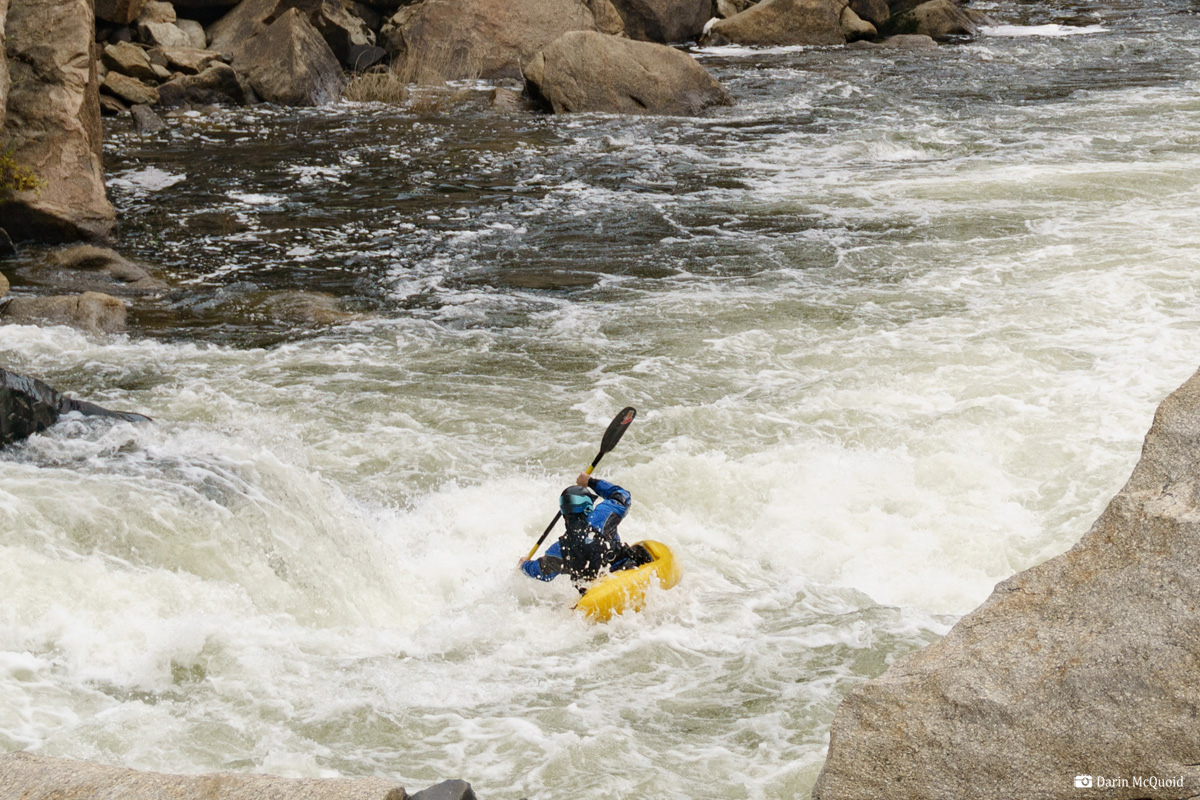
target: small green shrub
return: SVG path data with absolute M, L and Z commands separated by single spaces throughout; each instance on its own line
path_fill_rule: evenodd
M 0 153 L 0 199 L 6 199 L 15 193 L 27 191 L 39 191 L 46 183 L 37 177 L 31 170 L 20 164 L 14 159 L 12 149 Z

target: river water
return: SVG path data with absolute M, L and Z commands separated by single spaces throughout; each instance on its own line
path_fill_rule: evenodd
M 440 110 L 346 105 L 311 112 L 260 108 L 172 119 L 169 133 L 145 138 L 113 122 L 105 153 L 126 254 L 165 268 L 182 288 L 166 305 L 139 304 L 131 335 L 99 339 L 61 328 L 0 327 L 2 363 L 78 397 L 155 417 L 147 426 L 70 419 L 2 455 L 0 472 L 0 747 L 178 773 L 227 770 L 301 776 L 387 776 L 414 790 L 448 777 L 469 779 L 482 798 L 804 798 L 818 774 L 839 698 L 904 654 L 935 640 L 1004 578 L 1071 547 L 1129 475 L 1157 403 L 1200 365 L 1200 28 L 1188 2 L 1156 5 L 991 4 L 988 36 L 931 53 L 847 49 L 696 50 L 739 102 L 700 120 L 498 115 L 486 110 L 486 86 L 460 86 Z M 633 492 L 625 539 L 657 538 L 676 550 L 685 578 L 639 614 L 592 626 L 570 612 L 571 586 L 523 580 L 514 567 L 555 512 L 555 496 L 593 456 L 605 424 L 625 404 L 639 408 L 638 420 L 597 471 Z M 333 293 L 357 316 L 335 326 L 304 328 L 271 322 L 246 297 L 292 289 Z

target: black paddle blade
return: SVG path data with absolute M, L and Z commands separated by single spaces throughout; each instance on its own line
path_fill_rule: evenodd
M 616 415 L 608 427 L 603 437 L 600 450 L 601 454 L 610 451 L 619 441 L 636 416 L 636 409 L 632 407 L 626 407 Z

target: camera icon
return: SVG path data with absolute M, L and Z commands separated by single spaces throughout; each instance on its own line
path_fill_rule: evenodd
M 1074 786 L 1077 788 L 1093 788 L 1093 777 L 1089 775 L 1079 775 L 1074 777 Z

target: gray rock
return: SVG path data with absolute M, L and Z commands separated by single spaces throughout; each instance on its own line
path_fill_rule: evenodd
M 879 46 L 899 49 L 914 50 L 936 50 L 940 47 L 933 38 L 924 34 L 903 34 L 889 37 L 881 42 Z
M 722 85 L 688 54 L 665 45 L 637 41 L 595 32 L 576 31 L 564 35 L 532 59 L 524 70 L 527 94 L 555 113 L 596 111 L 633 114 L 696 115 L 713 106 L 730 104 L 732 100 Z
M 379 778 L 299 779 L 243 774 L 173 775 L 137 771 L 79 761 L 14 753 L 0 756 L 0 800 L 94 800 L 122 798 L 126 800 L 314 800 L 408 800 L 404 790 L 392 782 Z
M 268 102 L 292 106 L 318 106 L 338 101 L 346 83 L 339 61 L 318 31 L 298 9 L 289 9 L 261 33 L 239 45 L 233 52 L 232 67 L 245 77 L 258 96 Z
M 833 721 L 828 758 L 813 793 L 814 800 L 877 800 L 881 798 L 1059 799 L 1170 800 L 1200 796 L 1200 695 L 1195 678 L 1200 670 L 1200 402 L 1200 371 L 1161 403 L 1131 477 L 1088 532 L 1071 550 L 1002 582 L 983 605 L 960 620 L 945 638 L 897 662 L 880 677 L 848 693 Z M 1128 781 L 1112 788 L 1076 789 L 1074 775 L 1099 775 Z M 1171 780 L 1157 787 L 1136 785 L 1135 779 Z
M 204 50 L 207 46 L 206 32 L 199 21 L 187 19 L 178 19 L 175 24 L 188 38 L 190 42 L 186 47 L 199 50 Z
M 76 328 L 93 333 L 118 333 L 124 331 L 126 326 L 126 308 L 123 302 L 106 294 L 94 292 L 87 292 L 79 295 L 40 297 L 16 296 L 9 297 L 0 315 L 0 322 L 8 324 L 61 325 Z
M 839 15 L 846 4 L 837 0 L 765 0 L 736 15 L 713 23 L 701 40 L 701 44 L 736 44 L 754 46 L 837 45 L 846 43 Z
M 136 129 L 140 133 L 146 134 L 151 133 L 156 133 L 166 129 L 167 125 L 162 119 L 158 117 L 150 107 L 146 105 L 133 105 L 130 110 L 131 115 L 134 120 Z
M 15 162 L 28 166 L 43 184 L 38 191 L 21 192 L 0 204 L 0 223 L 14 238 L 59 241 L 105 238 L 115 224 L 115 213 L 106 196 L 101 159 L 101 134 L 97 63 L 93 56 L 94 22 L 91 0 L 22 0 L 10 7 L 5 27 L 7 60 L 12 79 L 6 106 L 7 114 L 0 136 L 0 149 L 12 152 Z

